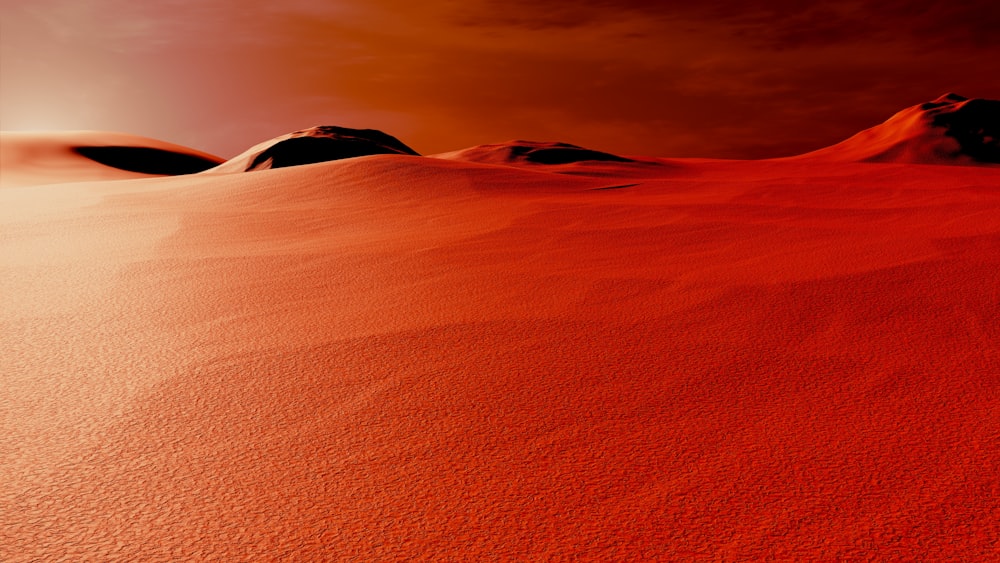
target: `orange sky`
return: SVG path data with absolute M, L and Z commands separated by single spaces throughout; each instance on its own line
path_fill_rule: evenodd
M 135 0 L 0 0 L 0 126 L 4 129 L 114 129 L 169 140 L 228 157 L 270 137 L 317 124 L 380 128 L 426 154 L 516 138 L 565 141 L 624 154 L 753 158 L 800 153 L 836 142 L 905 108 L 952 90 L 970 97 L 1000 98 L 1000 10 L 996 1 L 858 0 L 820 9 L 795 1 L 747 2 L 708 0 L 681 2 L 486 0 L 370 1 Z

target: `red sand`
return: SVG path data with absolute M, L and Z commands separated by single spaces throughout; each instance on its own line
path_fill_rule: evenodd
M 1000 168 L 780 161 L 776 162 L 671 161 L 654 178 L 649 166 L 609 163 L 517 168 L 408 156 L 373 156 L 298 167 L 244 173 L 15 187 L 0 190 L 3 381 L 0 393 L 0 561 L 353 560 L 601 560 L 996 560 L 1000 555 L 1000 330 Z

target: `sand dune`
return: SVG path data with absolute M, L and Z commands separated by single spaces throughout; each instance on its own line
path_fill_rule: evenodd
M 1000 359 L 996 273 L 1000 263 L 1000 168 L 856 163 L 810 158 L 767 161 L 529 162 L 506 144 L 440 159 L 392 153 L 351 158 L 325 144 L 321 156 L 341 159 L 293 167 L 316 156 L 267 151 L 296 136 L 262 144 L 210 172 L 176 177 L 94 181 L 0 190 L 0 295 L 0 349 L 4 349 L 0 408 L 0 560 L 136 561 L 216 560 L 399 561 L 539 560 L 664 561 L 991 560 L 1000 533 Z M 39 182 L 110 173 L 77 155 L 58 150 L 64 169 L 3 168 Z M 332 139 L 401 154 L 408 151 L 371 133 L 351 139 L 334 130 Z M 267 173 L 238 173 L 270 160 Z M 532 150 L 566 146 L 522 143 Z
M 798 157 L 849 162 L 891 162 L 937 164 L 1000 164 L 1000 101 L 983 99 L 969 99 L 950 92 L 933 101 L 908 108 L 896 114 L 882 124 L 866 130 L 838 144 Z
M 140 178 L 156 175 L 175 175 L 199 172 L 215 166 L 222 162 L 220 158 L 203 152 L 162 141 L 122 133 L 87 131 L 58 131 L 54 132 L 0 132 L 0 187 L 97 180 Z
M 440 158 L 463 161 L 502 164 L 516 163 L 554 165 L 590 161 L 619 162 L 632 162 L 630 159 L 612 154 L 588 149 L 567 143 L 515 140 L 502 143 L 482 145 L 457 151 L 435 155 Z
M 215 172 L 230 172 L 251 171 L 302 165 L 377 154 L 395 154 L 418 155 L 415 151 L 394 137 L 380 131 L 368 129 L 363 130 L 332 126 L 319 126 L 287 134 L 256 145 L 218 167 Z

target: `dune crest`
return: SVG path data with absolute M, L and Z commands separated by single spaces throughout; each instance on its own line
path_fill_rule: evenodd
M 949 92 L 933 101 L 913 106 L 897 113 L 880 125 L 864 130 L 842 142 L 798 157 L 819 158 L 833 162 L 886 162 L 932 164 L 1000 164 L 1000 101 L 985 99 L 971 99 Z
M 363 156 L 386 154 L 394 154 L 420 156 L 417 152 L 392 136 L 377 130 L 369 129 L 356 129 L 334 126 L 317 126 L 280 136 L 258 144 L 216 168 L 217 172 L 243 172 L 303 165 Z

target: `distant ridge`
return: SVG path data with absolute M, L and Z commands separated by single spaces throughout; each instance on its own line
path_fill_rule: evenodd
M 514 140 L 502 143 L 481 145 L 435 156 L 451 160 L 498 164 L 530 164 L 555 165 L 591 161 L 618 162 L 632 162 L 634 160 L 609 153 L 588 149 L 567 143 Z
M 985 99 L 970 99 L 951 92 L 932 101 L 907 108 L 897 113 L 880 125 L 862 131 L 842 142 L 795 158 L 817 158 L 837 162 L 885 162 L 939 164 L 1000 164 L 1000 101 Z
M 385 154 L 418 155 L 418 153 L 394 137 L 378 130 L 366 129 L 356 129 L 334 126 L 316 126 L 277 137 L 259 144 L 219 166 L 214 170 L 230 172 L 252 171 L 303 165 L 363 156 Z

